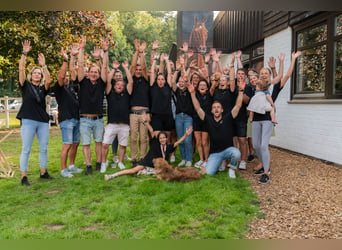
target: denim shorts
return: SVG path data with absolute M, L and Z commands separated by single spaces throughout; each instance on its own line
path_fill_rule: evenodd
M 102 142 L 103 138 L 104 130 L 103 118 L 94 120 L 86 119 L 88 118 L 82 118 L 81 116 L 80 121 L 80 133 L 81 137 L 82 145 L 90 145 L 91 141 L 91 134 L 93 134 L 94 140 L 96 142 Z
M 60 127 L 62 134 L 62 140 L 63 144 L 68 144 L 79 143 L 80 141 L 80 121 L 76 119 L 72 118 L 74 119 L 63 120 L 65 121 L 60 122 Z

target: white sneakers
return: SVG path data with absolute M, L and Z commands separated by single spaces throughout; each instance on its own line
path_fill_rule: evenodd
M 121 170 L 124 169 L 125 169 L 125 165 L 121 162 L 120 163 L 119 161 L 118 166 Z
M 178 164 L 178 167 L 185 166 L 186 162 L 187 161 L 183 160 Z
M 105 163 L 101 163 L 101 166 L 100 173 L 105 173 L 108 165 L 109 164 L 108 159 Z
M 186 162 L 185 166 L 188 167 L 192 166 L 192 161 L 186 161 Z
M 229 168 L 229 172 L 228 170 L 229 176 L 230 178 L 235 179 L 236 177 L 235 172 L 236 171 L 231 168 Z
M 176 159 L 175 155 L 171 155 L 170 158 L 170 163 L 174 163 L 176 160 Z
M 200 169 L 202 165 L 204 162 L 205 161 L 200 160 L 194 164 L 194 168 L 195 167 Z
M 241 161 L 239 165 L 239 169 L 244 170 L 246 170 L 246 162 L 245 161 Z
M 70 178 L 74 176 L 69 172 L 67 168 L 63 169 L 61 172 L 61 176 L 68 178 Z

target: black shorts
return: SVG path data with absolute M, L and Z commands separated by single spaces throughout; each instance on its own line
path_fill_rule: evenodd
M 207 123 L 199 118 L 200 117 L 194 117 L 193 120 L 193 130 L 199 132 L 208 132 Z
M 154 131 L 167 131 L 167 132 L 171 131 L 174 126 L 174 122 L 173 118 L 171 114 L 152 114 L 151 125 Z
M 242 121 L 237 121 L 235 120 L 233 124 L 234 124 L 234 136 L 241 137 L 246 137 L 247 135 L 247 120 L 246 122 Z

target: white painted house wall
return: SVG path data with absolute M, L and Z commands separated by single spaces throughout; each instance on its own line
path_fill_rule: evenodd
M 271 138 L 271 144 L 283 148 L 300 153 L 336 163 L 342 164 L 342 104 L 289 104 L 290 99 L 291 77 L 283 89 L 280 93 L 275 103 L 276 109 L 276 118 L 279 123 L 276 127 L 276 136 Z M 292 40 L 292 32 L 291 27 L 277 33 L 264 39 L 264 62 L 266 66 L 269 57 L 274 56 L 278 56 L 283 51 L 286 55 L 284 65 L 284 74 L 286 73 L 290 63 L 291 48 Z M 277 70 L 279 61 L 277 57 Z
M 276 136 L 272 136 L 270 144 L 282 148 L 339 164 L 342 164 L 342 104 L 289 104 L 291 89 L 291 79 L 290 77 L 285 86 L 279 95 L 275 103 L 276 109 L 276 118 L 279 123 L 275 129 Z M 285 75 L 290 65 L 291 54 L 292 34 L 292 30 L 290 27 L 264 39 L 264 64 L 268 67 L 267 62 L 271 56 L 277 57 L 276 67 L 278 72 L 279 66 L 279 61 L 278 57 L 281 52 L 285 53 L 284 70 Z M 222 54 L 220 61 L 224 66 L 230 63 L 232 54 Z

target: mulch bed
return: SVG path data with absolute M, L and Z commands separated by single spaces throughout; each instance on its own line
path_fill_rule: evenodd
M 243 171 L 239 171 L 241 177 L 250 181 L 252 187 L 259 198 L 261 211 L 257 218 L 253 219 L 249 226 L 250 233 L 245 237 L 248 239 L 342 239 L 342 168 L 336 166 L 325 164 L 324 162 L 276 148 L 271 148 L 271 167 L 270 182 L 267 184 L 258 184 L 259 176 L 253 176 L 253 169 L 257 164 L 257 160 L 247 164 L 247 170 Z

